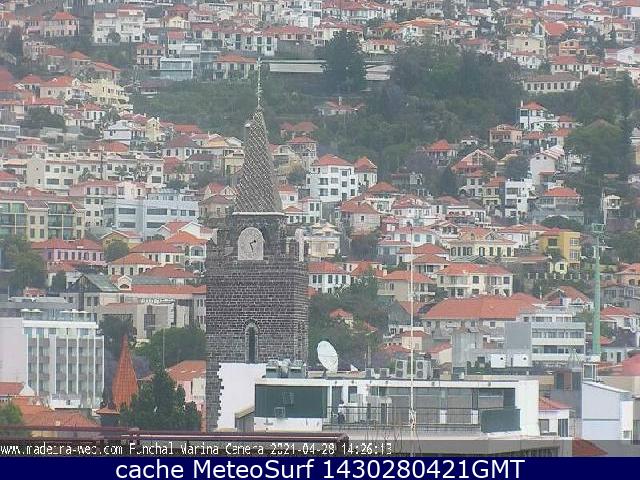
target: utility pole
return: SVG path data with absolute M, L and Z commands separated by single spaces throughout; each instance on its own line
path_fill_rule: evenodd
M 601 350 L 600 339 L 600 326 L 601 296 L 600 273 L 600 248 L 601 240 L 604 234 L 605 224 L 594 223 L 592 226 L 592 232 L 595 238 L 594 267 L 594 308 L 593 321 L 592 344 L 592 354 L 598 357 L 598 361 L 600 361 Z
M 410 313 L 410 407 L 409 418 L 411 431 L 416 429 L 416 415 L 414 401 L 414 270 L 413 229 L 413 223 L 410 226 L 410 286 L 409 291 Z

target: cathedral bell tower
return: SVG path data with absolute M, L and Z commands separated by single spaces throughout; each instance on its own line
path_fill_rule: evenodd
M 244 161 L 241 171 L 235 208 L 223 227 L 218 230 L 217 243 L 210 242 L 207 249 L 206 297 L 207 373 L 206 396 L 207 430 L 212 431 L 221 426 L 219 420 L 224 382 L 220 372 L 222 364 L 264 364 L 270 359 L 306 360 L 308 341 L 308 275 L 303 253 L 303 246 L 296 240 L 287 236 L 286 223 L 279 196 L 273 161 L 268 145 L 268 138 L 261 103 L 260 62 L 258 62 L 258 106 L 245 128 Z

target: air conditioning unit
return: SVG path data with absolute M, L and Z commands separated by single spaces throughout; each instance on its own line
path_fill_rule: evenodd
M 405 360 L 396 360 L 395 365 L 395 377 L 401 379 L 403 379 L 407 377 L 408 367 L 408 362 Z
M 266 366 L 266 370 L 265 374 L 266 378 L 278 378 L 280 375 L 280 371 L 279 364 L 278 360 L 271 359 L 273 360 L 268 360 L 268 362 Z
M 389 378 L 390 374 L 390 372 L 389 368 L 380 368 L 379 371 L 379 378 L 381 379 L 385 379 Z
M 415 379 L 423 380 L 427 380 L 432 378 L 431 366 L 431 362 L 427 360 L 417 360 L 415 368 Z
M 373 368 L 367 368 L 365 371 L 365 378 L 370 379 L 375 379 L 380 377 L 376 374 L 376 370 Z
M 286 411 L 285 407 L 275 407 L 274 410 L 274 417 L 277 418 L 286 418 Z

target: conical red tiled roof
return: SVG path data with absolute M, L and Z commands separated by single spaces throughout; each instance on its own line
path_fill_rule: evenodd
M 127 406 L 131 403 L 132 397 L 138 393 L 138 389 L 137 380 L 130 353 L 126 334 L 122 340 L 122 345 L 117 368 L 112 385 L 112 398 L 115 406 L 118 411 L 123 404 Z

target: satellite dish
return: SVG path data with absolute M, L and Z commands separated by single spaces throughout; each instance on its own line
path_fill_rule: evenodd
M 332 345 L 327 341 L 321 341 L 317 346 L 317 352 L 318 358 L 323 367 L 329 372 L 337 372 L 338 364 L 338 355 L 336 351 Z

